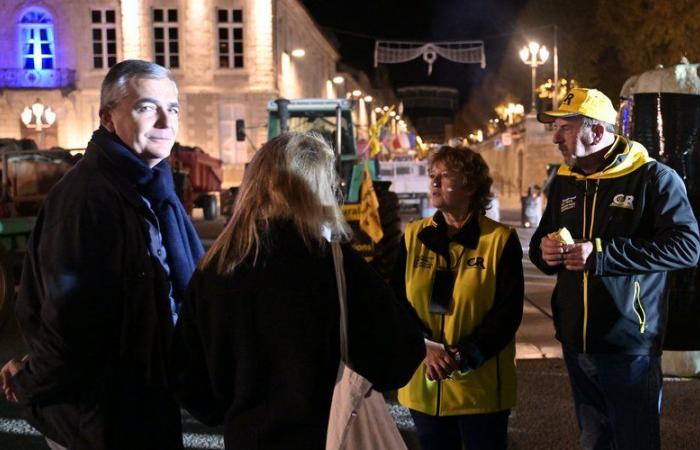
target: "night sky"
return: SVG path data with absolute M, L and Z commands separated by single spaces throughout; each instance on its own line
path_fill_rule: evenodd
M 478 95 L 484 76 L 498 72 L 505 57 L 518 59 L 517 54 L 506 53 L 510 40 L 524 38 L 513 32 L 519 13 L 527 2 L 522 0 L 445 0 L 425 1 L 387 0 L 382 1 L 360 0 L 302 0 L 319 25 L 337 39 L 342 61 L 368 72 L 373 71 L 374 38 L 394 40 L 411 40 L 428 42 L 462 40 L 484 40 L 487 68 L 482 70 L 479 65 L 454 63 L 438 57 L 430 77 L 427 73 L 427 64 L 420 58 L 408 63 L 386 65 L 395 88 L 413 85 L 432 85 L 452 87 L 460 90 L 460 103 L 465 103 L 471 96 Z

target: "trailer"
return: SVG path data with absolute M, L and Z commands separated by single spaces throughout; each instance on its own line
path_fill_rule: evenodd
M 35 223 L 38 211 L 43 200 L 51 188 L 75 163 L 79 157 L 79 151 L 55 150 L 26 150 L 24 146 L 10 140 L 2 140 L 4 145 L 0 147 L 2 182 L 0 193 L 0 329 L 10 316 L 14 307 L 16 285 L 19 281 L 27 242 Z
M 188 214 L 192 215 L 192 210 L 196 207 L 202 208 L 205 220 L 214 220 L 219 215 L 219 199 L 223 177 L 222 161 L 211 156 L 198 147 L 183 146 L 176 142 L 170 156 L 170 162 L 173 172 L 177 192 Z

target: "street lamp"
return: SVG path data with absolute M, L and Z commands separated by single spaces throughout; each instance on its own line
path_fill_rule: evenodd
M 536 112 L 536 70 L 537 66 L 544 64 L 547 60 L 549 56 L 549 52 L 545 46 L 541 46 L 535 42 L 530 42 L 529 44 L 521 49 L 519 53 L 521 59 L 525 64 L 530 65 L 532 74 L 531 103 L 531 110 L 533 114 Z
M 508 103 L 505 111 L 508 125 L 513 125 L 516 121 L 516 119 L 519 115 L 521 119 L 524 114 L 524 108 L 522 104 Z
M 56 119 L 56 113 L 49 107 L 47 107 L 37 98 L 35 102 L 30 106 L 25 107 L 20 116 L 22 122 L 27 128 L 34 129 L 39 133 L 40 142 L 38 147 L 43 148 L 43 141 L 44 139 L 43 130 L 52 126 Z

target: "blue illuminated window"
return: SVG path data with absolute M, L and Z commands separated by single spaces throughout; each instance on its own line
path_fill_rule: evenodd
M 50 15 L 45 11 L 41 9 L 30 9 L 22 15 L 19 22 L 22 65 L 24 69 L 55 69 L 55 51 L 53 21 Z

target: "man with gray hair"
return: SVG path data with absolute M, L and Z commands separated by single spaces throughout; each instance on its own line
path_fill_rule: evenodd
M 659 421 L 662 381 L 660 358 L 667 319 L 667 271 L 696 266 L 700 252 L 698 227 L 682 181 L 674 170 L 652 159 L 642 145 L 614 133 L 616 112 L 608 98 L 597 89 L 571 89 L 558 110 L 539 113 L 538 120 L 554 125 L 554 140 L 565 160 L 552 184 L 543 218 L 530 243 L 529 255 L 533 263 L 545 273 L 557 275 L 557 283 L 551 298 L 557 339 L 561 341 L 574 397 L 583 449 L 660 449 Z
M 52 189 L 42 207 L 28 245 L 16 310 L 28 351 L 24 359 L 9 361 L 0 373 L 3 390 L 9 400 L 19 402 L 28 421 L 46 436 L 52 448 L 85 449 L 182 449 L 180 409 L 169 391 L 169 345 L 183 292 L 203 250 L 192 225 L 175 194 L 171 170 L 167 161 L 178 131 L 178 90 L 170 71 L 153 63 L 128 59 L 111 68 L 102 84 L 100 112 L 101 127 L 94 133 L 82 160 Z

